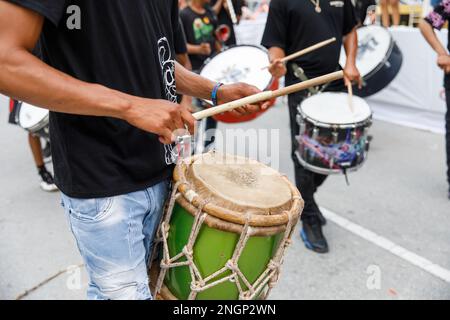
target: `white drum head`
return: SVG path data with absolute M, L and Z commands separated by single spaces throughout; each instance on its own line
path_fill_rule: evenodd
M 386 57 L 391 47 L 392 37 L 388 30 L 380 26 L 368 26 L 357 29 L 358 39 L 358 52 L 356 64 L 363 78 L 376 69 L 383 61 Z M 344 67 L 346 62 L 346 55 L 344 49 L 341 50 L 340 66 Z
M 49 111 L 46 109 L 39 108 L 26 103 L 22 103 L 19 113 L 19 125 L 25 129 L 29 129 L 34 127 L 44 120 L 48 115 Z
M 217 55 L 204 66 L 200 74 L 205 77 L 215 82 L 221 82 L 225 84 L 229 84 L 239 82 L 244 82 L 255 86 L 261 90 L 265 90 L 269 85 L 272 79 L 271 75 L 267 69 L 263 70 L 261 69 L 270 64 L 267 52 L 256 46 L 244 46 L 233 47 L 222 52 Z
M 341 125 L 360 123 L 370 118 L 372 113 L 370 107 L 362 98 L 353 95 L 353 104 L 354 112 L 352 112 L 349 105 L 348 94 L 344 93 L 322 93 L 311 97 L 303 101 L 300 107 L 304 114 L 311 119 L 319 122 L 332 125 L 332 124 Z

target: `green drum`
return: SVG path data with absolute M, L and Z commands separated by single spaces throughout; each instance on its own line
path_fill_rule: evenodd
M 164 299 L 248 300 L 255 299 L 264 299 L 278 279 L 281 264 L 292 233 L 303 207 L 303 202 L 297 189 L 284 177 L 274 170 L 255 161 L 239 157 L 214 153 L 209 153 L 187 160 L 177 166 L 174 173 L 174 188 L 164 220 L 159 230 L 159 237 L 162 241 L 161 257 L 155 291 L 158 297 Z

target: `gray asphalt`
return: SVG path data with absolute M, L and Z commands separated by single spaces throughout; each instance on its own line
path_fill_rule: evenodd
M 346 186 L 343 176 L 332 176 L 319 191 L 317 198 L 320 205 L 349 220 L 360 225 L 437 264 L 446 269 L 450 269 L 450 202 L 446 196 L 444 136 L 399 126 L 376 120 L 371 131 L 374 136 L 369 160 L 359 172 L 350 175 L 350 186 Z M 2 107 L 0 111 L 0 117 L 4 122 L 0 127 L 0 148 L 2 152 L 2 164 L 0 173 L 0 299 L 14 299 L 43 281 L 68 267 L 82 263 L 59 203 L 59 195 L 44 193 L 39 188 L 39 181 L 27 144 L 25 131 L 6 124 L 7 109 Z M 280 281 L 272 293 L 271 299 L 450 299 L 450 284 L 434 276 L 338 226 L 331 222 L 323 229 L 329 241 L 331 252 L 326 255 L 317 255 L 306 250 L 296 231 L 293 245 L 288 252 Z M 79 278 L 76 272 L 64 273 L 27 295 L 25 299 L 84 299 L 87 280 L 85 272 L 82 268 Z M 238 125 L 243 128 L 271 128 L 280 130 L 280 171 L 293 178 L 293 170 L 289 155 L 289 138 L 287 110 L 280 101 L 279 105 L 254 122 Z M 373 288 L 367 285 L 371 278 L 367 271 L 374 266 L 380 270 L 380 288 Z M 221 126 L 221 128 L 235 128 L 238 126 Z M 0 106 L 4 104 L 0 97 Z

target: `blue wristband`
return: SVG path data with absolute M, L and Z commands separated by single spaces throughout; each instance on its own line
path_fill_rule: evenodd
M 211 95 L 211 99 L 213 104 L 213 106 L 217 106 L 218 102 L 217 95 L 219 88 L 225 84 L 221 83 L 217 83 L 214 87 Z

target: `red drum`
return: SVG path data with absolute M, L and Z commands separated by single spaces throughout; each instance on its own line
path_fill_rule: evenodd
M 261 90 L 276 90 L 280 87 L 277 79 L 274 79 L 268 70 L 263 68 L 270 64 L 267 51 L 261 47 L 249 45 L 237 45 L 229 48 L 217 54 L 206 61 L 201 70 L 200 75 L 216 82 L 221 82 L 225 84 L 229 84 L 239 82 L 247 83 L 255 86 Z M 246 116 L 236 116 L 229 112 L 213 117 L 218 121 L 228 123 L 238 123 L 250 121 L 255 119 L 268 110 L 266 110 Z M 275 105 L 276 99 L 272 99 L 270 106 Z

